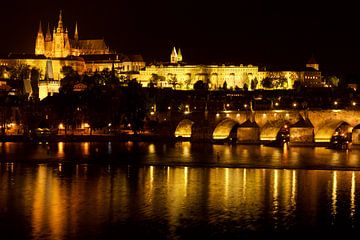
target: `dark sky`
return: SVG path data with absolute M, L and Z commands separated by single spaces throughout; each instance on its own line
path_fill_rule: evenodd
M 336 2 L 309 0 L 272 1 L 268 0 L 219 0 L 215 1 L 191 0 L 178 1 L 174 0 L 136 0 L 62 1 L 36 0 L 27 1 L 14 0 L 1 3 L 0 24 L 1 28 L 0 53 L 17 52 L 33 52 L 35 39 L 39 21 L 49 22 L 53 25 L 57 22 L 59 9 L 63 9 L 63 19 L 72 34 L 74 27 L 74 22 L 78 20 L 80 39 L 104 37 L 110 47 L 118 52 L 131 53 L 141 53 L 147 61 L 157 60 L 168 61 L 172 46 L 181 47 L 185 61 L 192 63 L 226 63 L 280 66 L 303 65 L 313 54 L 320 64 L 321 69 L 328 72 L 359 72 L 360 40 L 360 9 L 356 6 L 356 1 L 341 0 Z

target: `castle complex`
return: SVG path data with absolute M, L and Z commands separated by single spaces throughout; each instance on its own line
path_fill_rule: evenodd
M 199 81 L 207 85 L 210 90 L 214 90 L 226 88 L 235 90 L 242 88 L 251 90 L 258 89 L 292 89 L 296 80 L 304 86 L 313 87 L 322 87 L 323 85 L 319 65 L 312 57 L 305 67 L 291 70 L 270 70 L 261 69 L 257 66 L 239 64 L 241 65 L 188 65 L 184 63 L 180 48 L 177 52 L 175 46 L 171 53 L 169 63 L 151 64 L 145 68 L 140 70 L 139 73 L 132 76 L 141 82 L 143 86 L 148 86 L 150 83 L 158 87 L 167 87 L 182 90 L 193 89 L 195 84 Z
M 312 58 L 305 67 L 298 69 L 285 70 L 264 69 L 251 65 L 190 65 L 185 63 L 181 50 L 174 47 L 171 52 L 169 62 L 146 65 L 141 55 L 133 55 L 127 56 L 111 51 L 103 39 L 83 40 L 79 38 L 78 27 L 76 23 L 73 37 L 69 35 L 68 29 L 64 26 L 62 12 L 60 12 L 58 21 L 52 32 L 48 23 L 45 36 L 40 23 L 36 37 L 34 54 L 11 54 L 0 57 L 0 66 L 15 66 L 23 64 L 39 70 L 40 74 L 39 92 L 40 99 L 59 91 L 60 81 L 63 77 L 61 69 L 65 66 L 70 66 L 80 74 L 95 72 L 114 68 L 117 74 L 128 79 L 136 79 L 145 87 L 152 85 L 161 88 L 170 88 L 182 90 L 189 90 L 194 89 L 195 84 L 200 81 L 210 90 L 214 90 L 226 88 L 236 90 L 241 88 L 250 90 L 261 89 L 292 89 L 296 80 L 305 86 L 318 87 L 323 86 L 322 78 L 318 63 Z M 51 74 L 47 73 L 51 68 Z
M 57 28 L 54 28 L 52 35 L 50 31 L 50 26 L 48 23 L 47 31 L 45 37 L 42 30 L 41 22 L 40 21 L 39 29 L 36 40 L 35 53 L 37 55 L 44 55 L 49 58 L 64 58 L 71 55 L 74 56 L 86 55 L 103 54 L 109 54 L 111 53 L 109 49 L 106 45 L 104 39 L 86 40 L 79 40 L 78 27 L 76 23 L 75 28 L 74 39 L 70 39 L 68 29 L 64 27 L 62 18 L 62 14 L 60 10 L 60 13 Z

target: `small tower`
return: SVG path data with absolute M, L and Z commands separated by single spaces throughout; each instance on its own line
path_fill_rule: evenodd
M 46 36 L 45 35 L 45 40 L 46 42 L 51 41 L 52 41 L 52 37 L 50 29 L 50 25 L 48 22 Z
M 176 48 L 174 47 L 170 57 L 170 63 L 175 64 L 178 62 L 178 55 L 176 51 Z
M 75 29 L 74 40 L 77 41 L 79 40 L 78 31 L 78 26 L 76 21 Z
M 52 55 L 52 35 L 50 30 L 50 26 L 48 22 L 47 30 L 45 38 L 45 56 L 47 57 L 51 57 Z
M 64 32 L 63 29 L 62 13 L 62 12 L 60 9 L 59 18 L 57 30 L 57 32 L 61 32 L 60 33 Z
M 37 35 L 36 41 L 35 52 L 36 55 L 44 55 L 45 53 L 45 44 L 44 37 L 42 29 L 41 21 L 40 20 L 39 29 Z
M 183 61 L 182 52 L 181 54 L 181 50 L 179 47 L 177 57 L 177 62 L 182 62 Z
M 319 71 L 319 65 L 316 61 L 314 57 L 315 56 L 311 56 L 311 57 L 307 63 L 306 66 L 308 68 L 312 68 L 318 71 Z

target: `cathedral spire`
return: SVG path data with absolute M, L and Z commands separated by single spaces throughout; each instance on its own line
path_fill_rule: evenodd
M 35 46 L 35 54 L 38 55 L 43 55 L 45 52 L 45 48 L 44 35 L 43 35 L 41 22 L 40 20 L 39 29 L 37 35 Z
M 77 21 L 75 27 L 75 32 L 74 37 L 75 41 L 78 41 L 79 40 L 78 33 L 78 26 Z
M 41 21 L 40 20 L 39 27 L 38 33 L 39 33 L 43 34 Z
M 182 52 L 181 54 L 181 50 L 179 47 L 177 55 L 177 60 L 178 62 L 182 62 L 183 61 Z
M 170 57 L 170 63 L 175 64 L 173 63 L 177 63 L 177 59 L 178 55 L 177 56 L 176 48 L 174 47 Z
M 45 41 L 51 41 L 51 37 L 50 26 L 49 21 L 47 25 L 47 30 L 45 38 Z
M 57 32 L 63 32 L 63 27 L 62 14 L 62 10 L 60 10 L 59 18 Z

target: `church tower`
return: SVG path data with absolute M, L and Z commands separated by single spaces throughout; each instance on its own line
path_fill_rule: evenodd
M 177 57 L 177 62 L 182 62 L 183 61 L 182 52 L 181 54 L 181 50 L 179 47 Z
M 51 36 L 50 26 L 48 22 L 47 30 L 45 38 L 45 56 L 47 57 L 51 57 L 52 55 L 53 50 L 52 47 L 53 47 L 52 40 L 52 34 Z
M 170 57 L 170 63 L 175 64 L 178 62 L 178 55 L 176 51 L 176 48 L 174 47 Z
M 40 22 L 36 40 L 35 53 L 37 55 L 44 55 L 45 53 L 45 45 L 44 36 L 43 34 L 41 22 Z
M 314 56 L 311 56 L 311 57 L 307 63 L 306 66 L 308 68 L 313 68 L 315 70 L 319 71 L 319 65 L 315 59 Z
M 77 41 L 79 40 L 78 31 L 78 25 L 76 21 L 75 29 L 74 40 Z
M 57 57 L 61 58 L 62 57 L 66 57 L 65 52 L 65 36 L 66 34 L 64 30 L 62 18 L 62 13 L 60 10 L 58 25 L 55 32 L 54 31 L 53 40 L 53 51 L 54 53 L 53 57 Z

